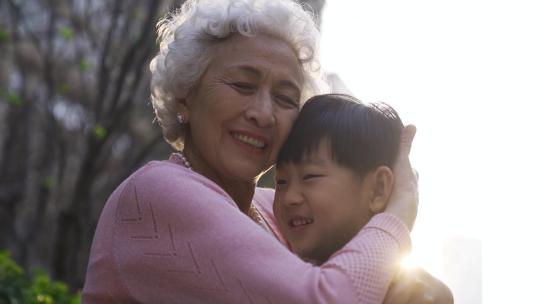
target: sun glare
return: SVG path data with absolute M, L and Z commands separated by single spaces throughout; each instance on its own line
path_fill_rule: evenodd
M 410 255 L 408 255 L 403 258 L 402 259 L 400 263 L 401 268 L 406 269 L 411 269 L 419 267 L 419 261 L 417 260 L 412 256 Z

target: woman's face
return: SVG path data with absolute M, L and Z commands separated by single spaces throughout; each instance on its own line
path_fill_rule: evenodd
M 180 110 L 189 122 L 189 139 L 185 144 L 193 164 L 205 175 L 211 174 L 220 179 L 248 181 L 254 181 L 261 173 L 272 165 L 299 112 L 300 97 L 303 80 L 302 70 L 294 51 L 285 41 L 268 36 L 247 37 L 238 35 L 228 39 L 213 49 L 212 56 L 208 66 L 197 85 L 192 89 L 186 98 L 185 103 L 180 105 Z

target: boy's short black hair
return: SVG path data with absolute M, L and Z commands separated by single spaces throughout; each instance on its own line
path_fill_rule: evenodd
M 353 96 L 342 94 L 326 94 L 312 97 L 304 105 L 288 137 L 278 155 L 277 166 L 286 163 L 299 163 L 312 152 L 316 149 L 323 139 L 328 139 L 333 159 L 340 165 L 351 169 L 362 177 L 367 173 L 381 165 L 393 166 L 397 156 L 403 124 L 397 112 L 391 107 L 385 103 L 364 104 Z

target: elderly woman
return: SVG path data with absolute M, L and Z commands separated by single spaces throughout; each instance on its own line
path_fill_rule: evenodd
M 286 0 L 202 0 L 187 2 L 178 13 L 173 14 L 159 23 L 160 51 L 152 61 L 152 102 L 165 138 L 173 147 L 182 152 L 173 154 L 168 161 L 152 161 L 125 180 L 111 195 L 101 215 L 94 238 L 83 295 L 84 303 L 382 303 L 396 269 L 382 266 L 398 258 L 409 245 L 408 227 L 413 225 L 417 207 L 416 182 L 408 161 L 408 151 L 414 132 L 405 132 L 404 148 L 396 169 L 396 184 L 387 211 L 374 217 L 361 232 L 324 264 L 317 266 L 304 262 L 288 250 L 276 225 L 272 212 L 273 191 L 256 188 L 257 178 L 272 166 L 304 100 L 321 90 L 323 82 L 317 59 L 318 32 L 310 16 L 296 3 Z M 401 275 L 391 288 L 386 303 L 451 303 L 451 296 L 445 286 L 426 274 L 419 275 Z

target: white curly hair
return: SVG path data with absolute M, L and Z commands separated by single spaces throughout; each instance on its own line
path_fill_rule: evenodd
M 178 99 L 184 98 L 199 79 L 207 66 L 211 55 L 210 49 L 229 37 L 238 34 L 250 37 L 259 34 L 270 35 L 284 40 L 293 47 L 302 66 L 305 81 L 302 90 L 301 100 L 304 101 L 313 95 L 327 91 L 328 87 L 320 66 L 318 52 L 320 35 L 311 13 L 303 9 L 302 6 L 292 0 L 187 0 L 180 9 L 169 14 L 157 23 L 158 33 L 159 51 L 150 63 L 151 77 L 151 99 L 157 121 L 161 127 L 165 140 L 174 148 L 178 150 L 183 149 L 185 125 L 178 123 L 176 107 Z

